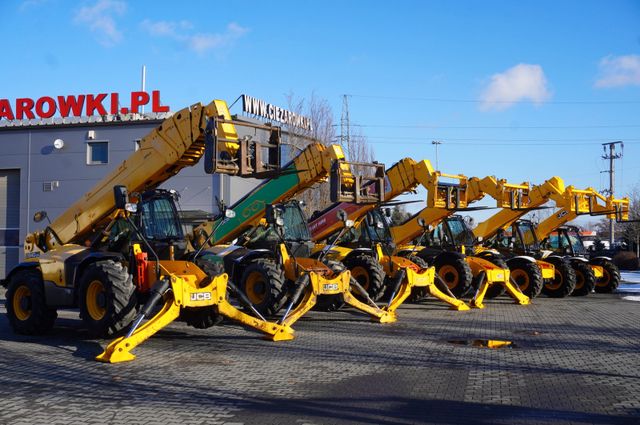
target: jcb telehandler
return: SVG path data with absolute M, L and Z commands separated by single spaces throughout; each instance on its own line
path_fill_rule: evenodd
M 602 216 L 621 222 L 629 221 L 629 198 L 618 199 L 611 196 L 605 197 L 592 188 L 581 190 L 569 186 L 563 196 L 555 199 L 556 205 L 560 209 L 540 223 L 536 230 L 539 238 L 544 241 L 542 246 L 552 248 L 556 255 L 564 256 L 578 271 L 578 266 L 583 271 L 585 286 L 597 292 L 612 292 L 618 287 L 620 280 L 619 271 L 610 258 L 602 256 L 587 258 L 581 239 L 575 227 L 571 228 L 563 228 L 562 226 L 581 215 Z M 558 234 L 558 238 L 553 240 L 550 236 L 558 229 L 562 229 Z M 557 246 L 552 242 L 558 241 Z
M 376 203 L 380 196 L 365 190 L 370 185 L 381 187 L 384 177 L 384 164 L 347 163 L 339 145 L 326 146 L 319 143 L 312 143 L 305 148 L 288 164 L 284 166 L 280 176 L 265 181 L 231 207 L 238 215 L 221 224 L 217 221 L 206 222 L 194 230 L 194 245 L 204 248 L 203 258 L 213 264 L 222 264 L 233 282 L 246 294 L 257 310 L 266 315 L 274 315 L 288 305 L 279 322 L 290 325 L 318 302 L 322 306 L 329 295 L 341 294 L 352 306 L 370 315 L 378 322 L 396 321 L 394 312 L 381 310 L 373 301 L 368 298 L 357 281 L 352 280 L 349 271 L 335 263 L 325 264 L 309 257 L 311 242 L 305 218 L 299 203 L 291 198 L 314 185 L 325 180 L 330 176 L 331 198 L 336 201 L 346 200 L 358 203 Z M 351 164 L 367 170 L 373 169 L 370 175 L 352 175 Z M 357 300 L 351 293 L 352 289 L 364 298 L 366 303 Z M 293 305 L 302 295 L 305 299 L 291 312 Z
M 520 292 L 514 285 L 510 277 L 510 271 L 501 256 L 491 253 L 483 252 L 476 254 L 472 248 L 476 241 L 472 235 L 470 240 L 469 230 L 465 223 L 457 218 L 450 218 L 457 212 L 471 209 L 468 204 L 484 197 L 484 193 L 478 179 L 469 179 L 465 176 L 446 174 L 433 170 L 428 162 L 423 161 L 414 165 L 415 175 L 421 178 L 420 182 L 427 190 L 427 206 L 400 225 L 392 226 L 390 230 L 393 240 L 396 245 L 396 255 L 402 256 L 415 254 L 436 267 L 437 272 L 455 296 L 463 297 L 473 287 L 476 293 L 471 301 L 471 307 L 484 308 L 483 301 L 485 297 L 497 296 L 506 289 L 518 304 L 524 305 L 529 303 L 529 298 Z M 417 218 L 421 218 L 434 229 L 426 239 L 423 246 L 416 246 L 413 241 L 423 233 L 423 227 L 418 224 Z
M 403 301 L 405 292 L 411 292 L 412 301 L 424 296 L 427 292 L 458 310 L 469 309 L 464 302 L 457 300 L 435 273 L 435 269 L 424 262 L 420 257 L 413 255 L 402 257 L 395 255 L 395 245 L 391 237 L 387 220 L 380 209 L 374 205 L 356 205 L 343 202 L 334 204 L 322 211 L 314 214 L 310 223 L 314 239 L 317 243 L 314 249 L 315 255 L 342 262 L 351 272 L 353 277 L 365 288 L 372 299 L 377 300 L 385 294 L 388 301 L 388 308 L 399 305 L 397 296 L 402 294 Z M 419 183 L 419 178 L 415 176 L 414 160 L 405 158 L 386 170 L 383 200 L 387 202 L 404 193 L 414 190 Z M 350 219 L 355 222 L 355 226 L 345 232 L 339 226 L 340 221 L 335 218 L 336 211 L 345 211 Z M 334 297 L 334 304 L 330 307 L 335 308 L 341 304 L 339 297 Z M 371 192 L 378 189 L 369 186 Z M 340 231 L 343 237 L 336 237 Z
M 198 327 L 211 326 L 221 314 L 270 334 L 281 332 L 292 336 L 292 330 L 248 316 L 226 302 L 227 278 L 220 270 L 207 277 L 186 251 L 187 243 L 183 236 L 172 194 L 156 187 L 185 167 L 195 165 L 203 155 L 207 172 L 220 172 L 248 177 L 264 177 L 279 173 L 279 128 L 239 123 L 232 121 L 225 101 L 216 100 L 207 105 L 197 104 L 176 112 L 142 140 L 139 149 L 43 230 L 27 235 L 24 246 L 26 260 L 10 271 L 4 283 L 7 287 L 7 311 L 10 323 L 17 333 L 42 334 L 53 326 L 59 308 L 79 308 L 84 325 L 95 335 L 113 335 L 127 328 L 136 314 L 136 308 L 148 298 L 159 300 L 159 292 L 166 297 L 165 307 L 150 326 L 135 330 L 117 349 L 102 356 L 101 360 L 118 361 L 130 359 L 128 350 L 171 321 L 180 311 L 189 323 Z M 238 124 L 270 135 L 266 143 L 252 138 L 240 138 L 236 130 Z M 126 204 L 125 188 L 138 195 L 136 203 Z M 171 293 L 158 290 L 170 286 Z M 151 312 L 145 307 L 143 318 Z M 35 216 L 44 219 L 42 211 Z

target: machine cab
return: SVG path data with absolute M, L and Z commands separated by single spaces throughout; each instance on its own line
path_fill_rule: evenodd
M 548 247 L 555 252 L 561 255 L 582 256 L 586 254 L 583 241 L 578 228 L 573 226 L 565 226 L 559 228 L 552 233 L 550 235 L 548 239 Z
M 140 195 L 136 204 L 135 212 L 131 212 L 131 219 L 142 235 L 157 254 L 161 260 L 180 258 L 186 253 L 187 244 L 176 205 L 177 194 L 172 191 L 158 189 L 146 192 Z M 146 251 L 147 247 L 133 230 L 125 218 L 118 218 L 111 224 L 106 240 L 99 241 L 94 244 L 94 248 L 115 252 L 128 253 L 132 243 L 140 243 L 142 250 Z
M 373 248 L 377 244 L 381 244 L 383 251 L 388 255 L 392 255 L 395 248 L 389 227 L 388 220 L 384 213 L 379 207 L 368 212 L 366 216 L 360 221 L 359 225 L 353 227 L 343 234 L 341 238 L 338 242 L 339 245 L 353 249 L 360 248 Z
M 275 250 L 280 243 L 284 242 L 292 255 L 298 257 L 309 257 L 313 246 L 305 215 L 300 205 L 300 201 L 294 200 L 270 206 L 267 215 L 273 214 L 276 217 L 269 217 L 261 224 L 249 230 L 239 238 L 239 245 L 252 249 L 262 249 Z
M 430 233 L 426 239 L 426 247 L 438 248 L 450 251 L 459 251 L 464 246 L 466 250 L 472 250 L 475 243 L 475 238 L 473 233 L 462 216 L 456 215 L 447 218 L 437 225 L 434 230 Z

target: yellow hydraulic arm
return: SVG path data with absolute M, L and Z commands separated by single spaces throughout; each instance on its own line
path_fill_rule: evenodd
M 418 218 L 424 219 L 426 223 L 435 226 L 447 217 L 455 213 L 457 209 L 465 208 L 472 201 L 469 197 L 468 188 L 469 179 L 465 176 L 460 174 L 447 174 L 433 169 L 428 161 L 422 161 L 415 166 L 415 174 L 418 181 L 427 191 L 427 205 L 411 219 L 400 225 L 391 227 L 392 237 L 398 246 L 406 244 L 423 233 L 424 229 L 418 224 Z M 441 182 L 442 177 L 458 182 L 453 183 Z
M 588 188 L 584 190 L 577 189 L 569 185 L 563 193 L 553 196 L 553 199 L 560 210 L 555 213 L 540 223 L 537 228 L 537 234 L 540 240 L 547 238 L 554 230 L 566 223 L 576 218 L 580 215 L 604 215 L 608 218 L 626 222 L 629 218 L 629 198 L 618 199 L 613 197 L 605 197 L 592 188 Z
M 384 173 L 384 164 L 368 165 L 376 167 L 376 173 L 372 176 L 355 176 L 350 172 L 352 163 L 346 162 L 342 148 L 338 145 L 327 146 L 316 142 L 309 145 L 286 166 L 282 170 L 280 176 L 265 181 L 230 207 L 237 213 L 234 218 L 229 219 L 215 230 L 215 234 L 210 234 L 216 226 L 217 221 L 209 221 L 202 224 L 194 230 L 197 245 L 202 245 L 208 237 L 211 243 L 220 244 L 229 243 L 247 230 L 259 224 L 260 220 L 264 218 L 266 205 L 279 203 L 287 200 L 318 183 L 327 180 L 329 176 L 333 174 L 331 185 L 340 185 L 336 190 L 332 190 L 332 194 L 337 194 L 338 199 L 343 196 L 354 202 L 362 201 L 369 202 L 373 199 L 378 200 L 377 196 L 374 192 L 369 196 L 363 180 L 371 181 L 375 187 L 381 187 Z
M 528 183 L 523 183 L 519 185 L 510 184 L 503 180 L 497 180 L 492 177 L 483 179 L 483 183 L 479 185 L 482 191 L 497 200 L 497 207 L 503 208 L 488 219 L 478 224 L 473 230 L 475 236 L 485 239 L 493 237 L 501 229 L 506 229 L 533 208 L 539 207 L 549 201 L 563 195 L 565 191 L 564 181 L 560 177 L 555 176 L 539 185 L 530 187 Z
M 215 100 L 205 106 L 199 103 L 178 111 L 164 121 L 155 129 L 141 140 L 139 149 L 52 222 L 44 232 L 36 232 L 28 235 L 24 250 L 31 249 L 50 250 L 56 246 L 69 243 L 83 243 L 89 232 L 107 222 L 111 213 L 115 210 L 113 191 L 114 185 L 125 185 L 131 193 L 157 188 L 161 184 L 184 168 L 196 164 L 206 153 L 207 140 L 212 141 L 210 163 L 205 168 L 210 172 L 245 175 L 259 175 L 259 171 L 263 171 L 260 164 L 254 164 L 254 169 L 247 165 L 246 157 L 238 158 L 239 153 L 246 153 L 247 139 L 239 139 L 235 124 L 232 120 L 226 103 L 221 100 Z M 260 126 L 243 123 L 239 125 L 270 131 L 273 142 L 279 142 L 279 131 L 278 127 Z M 212 156 L 223 152 L 237 166 L 219 166 L 229 161 L 219 161 L 220 155 Z

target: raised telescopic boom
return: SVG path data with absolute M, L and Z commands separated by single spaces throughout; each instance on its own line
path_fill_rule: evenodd
M 232 120 L 226 102 L 215 100 L 205 106 L 199 103 L 176 112 L 141 140 L 139 149 L 52 222 L 45 230 L 26 235 L 25 254 L 35 251 L 47 251 L 57 246 L 72 243 L 82 244 L 91 232 L 108 222 L 110 214 L 114 212 L 113 189 L 114 185 L 125 185 L 130 192 L 140 192 L 156 188 L 184 168 L 195 165 L 204 156 L 206 161 L 205 170 L 209 173 L 215 172 L 250 177 L 265 177 L 275 175 L 280 171 L 280 127 L 245 123 Z M 239 125 L 257 131 L 266 131 L 270 134 L 267 142 L 261 142 L 249 137 L 240 138 L 236 129 Z M 264 150 L 268 151 L 267 156 L 262 155 Z
M 393 311 L 406 299 L 414 288 L 420 291 L 427 291 L 458 310 L 465 310 L 469 308 L 461 301 L 440 291 L 434 283 L 435 271 L 434 267 L 419 267 L 412 260 L 394 255 L 387 247 L 387 241 L 376 238 L 371 235 L 367 240 L 367 244 L 372 250 L 369 256 L 376 266 L 379 262 L 388 281 L 393 282 L 392 290 L 387 289 L 392 295 L 389 300 L 388 311 Z M 343 222 L 337 218 L 342 210 L 350 220 L 354 221 L 361 232 L 368 233 L 365 217 L 373 218 L 379 216 L 383 220 L 380 213 L 375 214 L 376 204 L 359 205 L 347 202 L 337 202 L 320 212 L 316 213 L 309 226 L 314 242 L 322 241 L 344 230 Z M 402 194 L 414 190 L 422 178 L 434 172 L 428 160 L 417 163 L 410 158 L 404 158 L 386 170 L 384 191 L 381 195 L 381 201 L 389 201 Z M 343 261 L 345 266 L 365 270 L 362 265 L 355 267 L 349 262 L 363 252 L 346 246 L 341 246 L 341 242 L 337 238 L 333 241 L 340 246 L 317 244 L 316 249 L 322 250 L 329 259 Z M 369 283 L 370 294 L 375 300 L 380 294 L 373 290 L 371 279 L 365 278 Z M 380 189 L 371 185 L 365 189 L 372 194 Z M 388 231 L 387 222 L 379 221 L 380 225 Z M 370 276 L 375 275 L 373 270 L 364 271 Z M 378 230 L 377 236 L 384 230 Z
M 228 243 L 259 223 L 265 216 L 265 205 L 280 203 L 287 200 L 316 184 L 326 180 L 331 175 L 331 185 L 340 185 L 330 192 L 336 200 L 347 200 L 351 202 L 375 202 L 379 200 L 384 178 L 384 165 L 375 163 L 367 164 L 347 162 L 341 147 L 337 145 L 328 146 L 315 142 L 308 145 L 290 162 L 282 168 L 280 175 L 276 178 L 266 180 L 230 207 L 236 212 L 236 216 L 217 227 L 218 220 L 205 222 L 193 230 L 196 237 L 195 244 L 201 247 L 208 238 L 211 244 L 223 244 Z M 373 170 L 372 174 L 354 175 L 351 171 L 351 165 L 360 165 Z M 369 191 L 369 185 L 378 189 Z M 212 229 L 216 229 L 212 236 Z
M 592 188 L 588 188 L 584 190 L 577 189 L 572 186 L 568 186 L 564 192 L 558 196 L 554 196 L 553 198 L 559 210 L 539 224 L 537 228 L 537 235 L 540 240 L 546 239 L 554 230 L 581 215 L 603 216 L 620 222 L 629 220 L 629 207 L 630 203 L 629 198 L 618 199 L 611 196 L 605 197 Z
M 498 207 L 502 209 L 486 220 L 478 224 L 473 230 L 475 236 L 486 240 L 494 236 L 501 230 L 507 229 L 510 225 L 533 209 L 541 206 L 549 201 L 564 196 L 566 191 L 564 182 L 560 177 L 554 176 L 543 183 L 532 187 L 527 182 L 520 185 L 512 185 L 503 180 L 492 178 L 495 183 L 488 184 L 487 177 L 482 187 L 482 191 L 497 200 Z

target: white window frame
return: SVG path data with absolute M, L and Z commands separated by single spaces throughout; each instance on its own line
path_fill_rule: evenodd
M 110 156 L 110 144 L 108 140 L 91 140 L 86 142 L 86 165 L 94 166 L 105 165 L 109 164 Z M 91 145 L 97 143 L 107 143 L 107 158 L 106 162 L 91 162 Z

